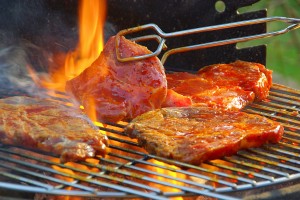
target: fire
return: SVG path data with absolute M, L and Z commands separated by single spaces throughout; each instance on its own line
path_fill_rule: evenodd
M 64 55 L 55 55 L 60 58 L 64 57 L 64 65 L 62 66 L 50 68 L 49 72 L 49 76 L 37 76 L 35 72 L 28 66 L 28 70 L 33 80 L 41 86 L 49 90 L 49 94 L 52 96 L 58 97 L 55 91 L 64 92 L 66 83 L 69 80 L 79 75 L 82 71 L 88 67 L 96 60 L 103 49 L 104 45 L 104 27 L 106 15 L 106 0 L 80 0 L 79 11 L 79 41 L 75 50 Z M 157 173 L 184 179 L 187 176 L 185 175 L 161 168 L 146 166 Z M 70 182 L 75 181 L 71 177 L 77 175 L 77 173 L 69 169 L 53 165 L 52 167 L 57 171 L 70 175 L 70 177 L 59 176 L 60 179 Z M 95 109 L 91 105 L 89 110 L 85 110 L 86 113 L 97 126 L 103 126 L 102 124 L 96 121 Z M 96 172 L 100 170 L 91 168 L 87 169 L 86 166 L 71 162 L 66 164 L 66 166 L 74 167 L 85 170 L 90 170 Z M 161 185 L 161 190 L 167 192 L 179 192 L 180 190 Z M 154 160 L 153 161 L 154 164 L 171 168 L 175 170 L 179 168 Z M 55 198 L 60 200 L 81 199 L 80 197 L 58 196 L 60 197 Z M 168 179 L 157 175 L 156 178 L 161 181 L 171 181 Z M 171 184 L 181 185 L 184 184 L 172 179 Z M 93 159 L 86 160 L 95 164 L 100 160 Z M 94 99 L 90 99 L 89 105 L 95 104 Z M 75 189 L 71 187 L 66 188 L 69 190 Z M 173 199 L 184 199 L 179 197 Z M 114 141 L 109 141 L 113 144 L 114 144 Z M 124 145 L 123 143 L 118 145 Z M 57 159 L 55 162 L 59 162 Z
M 188 177 L 186 175 L 171 171 L 172 170 L 168 170 L 160 168 L 154 167 L 153 170 L 160 174 L 162 174 L 174 177 L 174 178 L 178 178 L 185 179 Z M 185 185 L 181 182 L 176 180 L 171 180 L 171 181 L 166 178 L 158 176 L 157 175 L 156 179 L 161 181 L 164 182 L 169 182 L 172 184 L 181 186 Z M 161 162 L 157 160 L 152 160 L 153 163 L 157 165 L 164 166 L 168 168 L 173 168 L 174 170 L 179 169 L 178 167 Z M 179 192 L 180 190 L 175 188 L 171 188 L 166 186 L 160 186 L 160 188 L 162 191 L 169 192 Z M 183 200 L 183 198 L 181 197 L 174 197 L 171 199 L 176 200 Z
M 64 91 L 66 82 L 67 81 L 77 76 L 85 69 L 92 64 L 92 63 L 99 55 L 103 49 L 104 43 L 104 28 L 106 16 L 106 0 L 84 0 L 80 1 L 79 18 L 79 41 L 75 50 L 64 55 L 55 55 L 53 60 L 57 60 L 62 57 L 64 57 L 64 66 L 49 66 L 49 77 L 39 77 L 38 82 L 35 76 L 35 81 L 40 85 L 45 88 L 52 90 L 60 91 Z M 34 75 L 33 71 L 29 71 L 29 72 L 33 78 Z M 53 64 L 56 65 L 57 63 Z
M 56 66 L 60 63 L 52 62 L 55 63 L 49 66 L 49 74 L 38 75 L 29 65 L 28 68 L 28 72 L 33 80 L 40 86 L 44 88 L 48 89 L 48 95 L 55 97 L 61 97 L 58 92 L 65 92 L 65 86 L 67 81 L 77 76 L 85 69 L 91 65 L 98 57 L 103 49 L 104 45 L 104 28 L 106 17 L 106 0 L 81 0 L 79 7 L 79 40 L 77 46 L 75 50 L 66 54 L 60 53 L 54 56 L 51 60 L 61 60 L 62 56 L 64 59 L 64 64 L 61 66 Z M 84 112 L 94 121 L 96 120 L 96 112 L 93 106 L 89 106 L 93 108 Z M 90 105 L 93 105 L 94 100 L 90 98 Z
M 79 43 L 77 49 L 73 52 L 69 53 L 66 58 L 64 67 L 66 80 L 68 80 L 78 75 L 87 67 L 91 65 L 93 61 L 97 58 L 103 49 L 104 45 L 104 27 L 106 16 L 106 0 L 97 1 L 99 0 L 80 0 L 79 24 L 79 28 L 80 32 L 79 37 Z

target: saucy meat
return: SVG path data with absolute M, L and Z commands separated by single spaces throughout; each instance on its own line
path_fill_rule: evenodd
M 187 163 L 194 164 L 199 164 L 204 161 L 215 159 L 234 154 L 241 149 L 257 147 L 267 143 L 277 143 L 281 138 L 284 130 L 283 126 L 276 122 L 261 116 L 238 111 L 229 111 L 213 109 L 206 107 L 186 107 L 174 108 L 163 108 L 147 112 L 136 118 L 125 127 L 125 133 L 133 138 L 137 138 L 139 144 L 145 148 L 149 153 Z
M 38 149 L 59 154 L 61 162 L 74 161 L 80 161 L 98 154 L 104 156 L 106 153 L 106 146 L 108 142 L 107 136 L 100 132 L 81 111 L 73 108 L 62 105 L 53 101 L 42 99 L 19 96 L 0 99 L 0 141 L 5 144 L 18 145 L 24 146 L 29 148 Z
M 222 109 L 227 110 L 240 110 L 248 104 L 254 101 L 255 96 L 254 92 L 250 91 L 244 91 L 241 87 L 233 85 L 226 85 L 222 86 L 218 85 L 212 81 L 202 78 L 197 75 L 189 75 L 185 72 L 178 72 L 171 74 L 167 74 L 168 88 L 178 94 L 178 95 L 167 95 L 164 105 L 164 107 L 172 107 L 172 105 L 195 106 L 199 106 L 206 105 L 212 108 Z M 184 104 L 184 98 L 190 98 L 190 105 Z M 185 96 L 180 98 L 179 99 L 179 94 L 180 95 Z
M 201 69 L 195 74 L 184 72 L 178 72 L 167 74 L 168 90 L 172 90 L 179 95 L 169 95 L 168 95 L 163 105 L 166 107 L 170 107 L 173 105 L 181 105 L 186 106 L 187 104 L 182 103 L 184 99 L 179 94 L 191 99 L 191 106 L 207 105 L 214 108 L 219 108 L 227 110 L 239 110 L 255 100 L 260 101 L 267 97 L 272 83 L 272 72 L 259 63 L 241 61 L 237 61 L 229 64 L 217 64 L 208 66 Z
M 99 120 L 103 122 L 116 122 L 120 120 L 129 120 L 143 113 L 153 109 L 160 108 L 165 99 L 167 92 L 167 83 L 164 68 L 157 57 L 153 57 L 139 61 L 121 62 L 117 61 L 115 44 L 117 36 L 112 36 L 106 44 L 102 52 L 95 62 L 78 76 L 67 82 L 66 87 L 66 91 L 74 96 L 87 110 L 91 109 L 95 109 Z M 145 47 L 121 37 L 120 40 L 119 49 L 121 57 L 128 57 L 148 54 L 150 51 Z
M 216 64 L 204 67 L 205 68 L 200 69 L 197 73 L 200 77 L 204 78 L 220 86 L 226 86 L 228 87 L 233 86 L 237 86 L 241 87 L 244 91 L 251 91 L 255 93 L 255 99 L 259 101 L 264 99 L 268 96 L 270 88 L 272 84 L 272 70 L 266 69 L 264 65 L 258 63 L 242 61 L 238 60 L 238 61 L 228 64 Z

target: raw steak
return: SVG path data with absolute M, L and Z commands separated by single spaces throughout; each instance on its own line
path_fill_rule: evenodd
M 220 158 L 234 154 L 239 150 L 254 147 L 258 147 L 266 143 L 277 143 L 281 138 L 284 130 L 283 126 L 276 122 L 261 116 L 238 111 L 232 111 L 216 110 L 206 107 L 188 107 L 176 108 L 164 108 L 151 111 L 143 114 L 135 119 L 126 126 L 125 131 L 131 138 L 137 138 L 139 144 L 145 148 L 149 153 L 187 163 L 194 164 L 199 164 L 204 161 Z
M 53 101 L 28 97 L 18 96 L 4 99 L 0 99 L 0 142 L 7 144 L 16 145 L 55 153 L 60 155 L 61 162 L 84 160 L 86 158 L 93 157 L 97 154 L 106 155 L 107 136 L 100 132 L 80 110 L 65 106 Z

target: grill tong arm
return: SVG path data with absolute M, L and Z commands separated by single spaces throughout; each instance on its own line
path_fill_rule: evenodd
M 163 32 L 157 25 L 152 23 L 139 26 L 122 30 L 117 33 L 116 42 L 116 53 L 118 61 L 123 62 L 133 61 L 137 60 L 141 60 L 155 56 L 158 56 L 162 51 L 167 49 L 167 46 L 165 45 L 167 38 L 179 37 L 203 32 L 213 31 L 238 27 L 243 26 L 265 23 L 274 22 L 282 22 L 290 24 L 286 28 L 276 31 L 253 35 L 210 42 L 201 44 L 197 44 L 189 46 L 185 46 L 171 49 L 164 53 L 161 59 L 162 64 L 164 64 L 168 57 L 173 54 L 213 47 L 242 42 L 258 39 L 271 37 L 283 34 L 296 29 L 300 28 L 300 19 L 295 18 L 281 17 L 269 17 L 256 19 L 223 24 L 210 26 L 191 29 L 173 32 L 167 33 Z M 147 54 L 138 56 L 128 57 L 122 57 L 119 50 L 120 36 L 123 36 L 141 31 L 151 29 L 156 31 L 157 35 L 148 35 L 129 39 L 136 42 L 150 40 L 156 40 L 158 43 L 158 47 L 154 52 Z

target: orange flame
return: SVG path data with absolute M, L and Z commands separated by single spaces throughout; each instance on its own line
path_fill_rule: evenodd
M 104 43 L 104 27 L 106 15 L 106 0 L 83 0 L 80 2 L 79 23 L 79 27 L 80 31 L 79 38 L 79 43 L 76 51 L 68 55 L 65 61 L 65 71 L 67 79 L 73 78 L 78 75 L 87 67 L 91 65 L 93 61 L 97 58 L 103 49 Z
M 35 73 L 29 66 L 29 72 L 34 80 L 39 84 L 44 87 L 51 90 L 64 91 L 66 82 L 67 81 L 77 76 L 85 69 L 91 65 L 94 60 L 96 60 L 103 49 L 104 45 L 104 28 L 106 13 L 106 0 L 81 0 L 79 10 L 79 42 L 74 52 L 70 52 L 66 55 L 63 55 L 65 58 L 63 66 L 59 67 L 59 69 L 50 69 L 50 77 L 39 77 L 37 78 Z M 176 173 L 168 170 L 154 168 L 153 170 L 159 173 L 179 178 L 185 178 L 186 175 Z M 76 175 L 76 173 L 71 170 L 53 165 L 53 169 L 71 175 Z M 104 126 L 100 123 L 96 122 L 95 109 L 86 110 L 89 117 L 99 126 Z M 160 186 L 163 191 L 177 192 L 180 190 L 164 186 Z M 72 200 L 77 200 L 82 198 L 63 196 L 65 197 L 58 197 L 55 199 Z M 175 169 L 179 168 L 154 160 L 153 163 L 163 166 L 172 167 Z M 66 165 L 85 169 L 85 166 L 74 163 L 67 163 Z M 66 179 L 65 177 L 59 177 L 63 180 L 71 182 L 75 179 L 72 178 Z M 171 184 L 183 185 L 183 184 L 175 180 Z M 162 177 L 155 177 L 162 181 L 169 181 Z M 90 99 L 89 105 L 94 104 L 94 100 Z M 66 189 L 72 190 L 74 188 L 70 187 Z M 173 199 L 184 199 L 179 197 Z M 55 92 L 51 94 L 55 96 Z M 87 170 L 93 170 L 92 168 Z
M 77 76 L 85 69 L 92 64 L 92 63 L 99 55 L 103 49 L 104 43 L 104 27 L 106 16 L 106 0 L 80 0 L 79 19 L 79 42 L 75 51 L 68 53 L 65 57 L 64 66 L 62 66 L 57 69 L 50 69 L 50 79 L 42 78 L 39 84 L 48 89 L 60 91 L 64 91 L 66 81 L 71 79 Z

